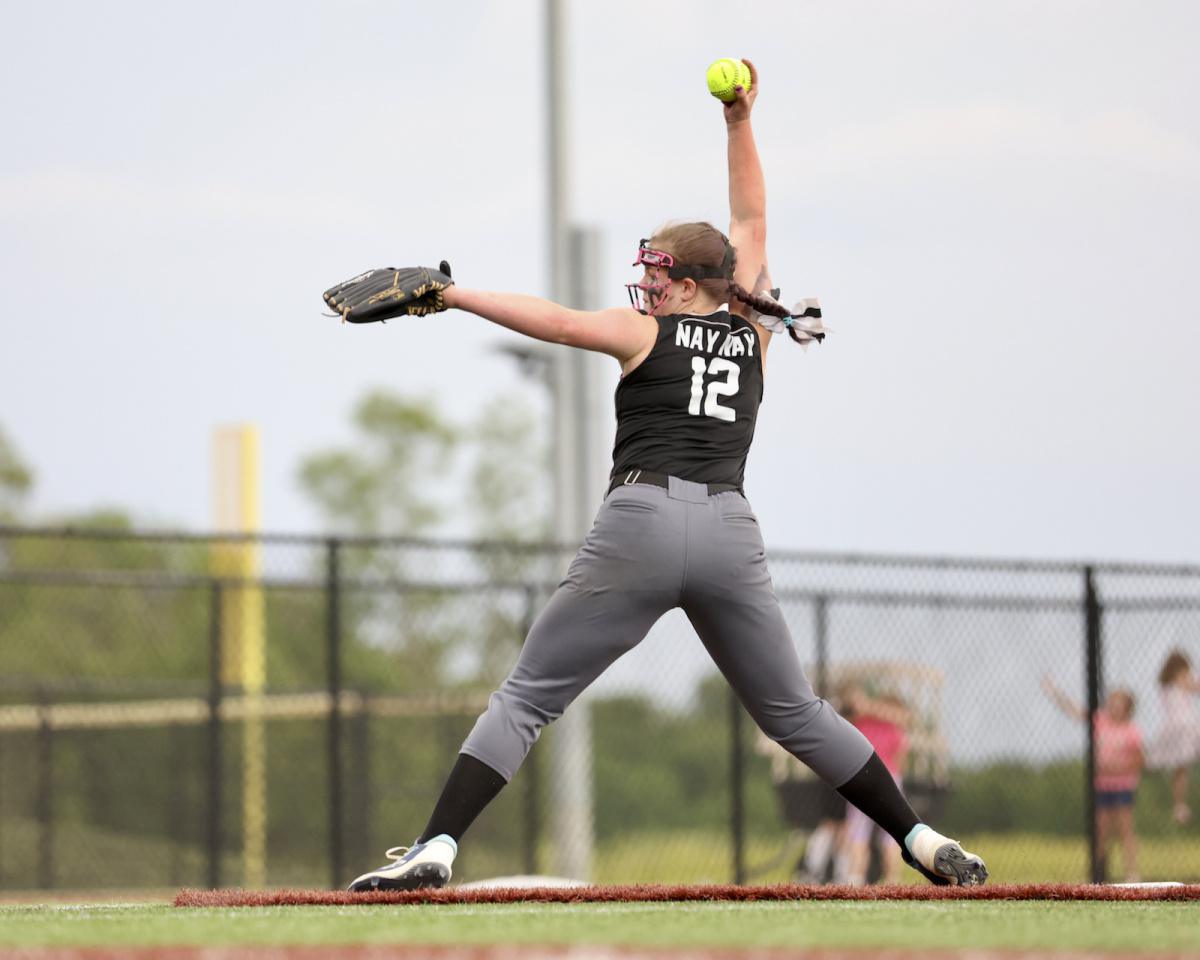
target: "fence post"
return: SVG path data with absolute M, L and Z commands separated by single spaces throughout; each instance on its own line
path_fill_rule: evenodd
M 207 804 L 207 884 L 210 889 L 218 889 L 220 882 L 222 771 L 221 739 L 222 663 L 221 659 L 223 598 L 221 581 L 215 579 L 211 582 L 210 597 L 209 634 L 209 678 L 207 735 L 208 739 Z
M 539 801 L 540 783 L 538 758 L 539 752 L 535 743 L 522 766 L 522 775 L 524 779 L 523 808 L 524 871 L 528 875 L 537 875 L 539 871 L 538 849 L 540 837 L 540 818 Z M 525 593 L 526 606 L 521 626 L 522 640 L 530 631 L 535 615 L 537 599 L 537 590 L 530 586 Z
M 4 889 L 5 885 L 4 854 L 4 828 L 6 808 L 4 797 L 4 789 L 6 762 L 5 752 L 6 740 L 4 735 L 0 735 L 0 890 Z
M 327 542 L 327 637 L 327 681 L 330 704 L 328 720 L 329 853 L 332 887 L 337 890 L 343 883 L 343 811 L 340 696 L 342 684 L 341 668 L 340 591 L 339 561 L 340 557 L 340 540 L 330 537 Z
M 53 734 L 50 718 L 50 697 L 46 690 L 38 688 L 37 696 L 39 707 L 39 723 L 37 739 L 37 764 L 38 770 L 37 813 L 39 824 L 39 886 L 43 889 L 51 889 L 54 885 L 53 746 Z
M 745 821 L 744 812 L 745 766 L 743 726 L 743 710 L 736 694 L 731 687 L 729 693 L 731 748 L 731 831 L 733 854 L 733 882 L 738 885 L 744 884 L 746 879 L 745 860 Z
M 816 669 L 816 691 L 819 697 L 829 699 L 828 676 L 828 630 L 827 611 L 828 597 L 822 594 L 817 596 L 814 601 L 814 629 Z
M 187 761 L 194 743 L 194 729 L 178 724 L 170 724 L 165 731 L 167 742 L 167 773 L 164 834 L 170 841 L 169 885 L 176 888 L 184 885 L 184 849 L 189 839 L 187 826 L 194 818 L 188 802 L 191 791 L 185 788 L 189 767 Z
M 351 848 L 358 860 L 364 863 L 371 859 L 373 848 L 371 827 L 374 815 L 372 769 L 372 746 L 370 722 L 372 708 L 369 694 L 361 693 L 359 707 L 352 726 L 355 771 L 354 782 L 357 787 L 355 794 L 358 798 L 356 813 L 352 815 L 358 820 L 358 829 Z
M 1100 707 L 1103 682 L 1102 655 L 1102 609 L 1095 585 L 1094 568 L 1089 565 L 1084 568 L 1085 662 L 1085 677 L 1087 696 L 1086 808 L 1088 820 L 1091 882 L 1103 884 L 1106 872 L 1105 851 L 1099 849 L 1096 819 L 1096 803 L 1095 780 L 1096 768 L 1095 717 Z

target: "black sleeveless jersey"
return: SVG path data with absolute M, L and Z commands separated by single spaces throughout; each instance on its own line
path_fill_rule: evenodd
M 672 475 L 695 482 L 741 484 L 764 388 L 758 335 L 751 322 L 723 310 L 704 316 L 681 314 L 656 318 L 659 328 L 656 342 L 647 357 L 619 383 L 615 395 L 617 424 L 613 476 L 639 469 Z

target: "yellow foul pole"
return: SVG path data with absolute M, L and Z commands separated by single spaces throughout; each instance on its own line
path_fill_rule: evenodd
M 266 679 L 264 598 L 261 587 L 261 546 L 256 539 L 238 539 L 215 544 L 212 560 L 214 575 L 231 582 L 222 593 L 222 621 L 221 656 L 223 683 L 241 688 L 247 705 L 243 725 L 242 790 L 243 885 L 249 889 L 261 888 L 265 882 L 266 846 L 266 736 L 262 706 Z M 258 429 L 251 424 L 217 428 L 213 440 L 214 521 L 220 533 L 257 534 L 261 529 L 259 477 L 260 473 L 260 450 Z

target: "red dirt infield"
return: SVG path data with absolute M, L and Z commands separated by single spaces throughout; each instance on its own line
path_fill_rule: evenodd
M 202 890 L 184 889 L 173 900 L 176 907 L 242 907 L 304 905 L 457 904 L 520 903 L 759 901 L 992 900 L 1106 901 L 1200 901 L 1200 884 L 1127 887 L 1085 884 L 1003 884 L 975 887 L 896 885 L 863 887 L 782 884 L 758 886 L 713 885 L 624 885 L 569 887 L 438 889 L 357 893 L 342 891 L 285 889 L 270 891 L 250 891 L 238 889 Z

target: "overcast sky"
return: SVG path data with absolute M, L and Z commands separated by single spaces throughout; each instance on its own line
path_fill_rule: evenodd
M 602 231 L 608 300 L 622 304 L 636 241 L 667 218 L 727 219 L 723 118 L 702 80 L 708 62 L 723 55 L 753 58 L 763 78 L 754 120 L 769 184 L 769 260 L 786 296 L 820 296 L 832 337 L 806 353 L 780 340 L 773 348 L 747 488 L 772 547 L 1200 561 L 1196 268 L 1200 217 L 1200 7 L 1191 2 L 631 2 L 567 4 L 572 217 Z M 317 531 L 320 522 L 294 483 L 303 454 L 348 440 L 353 401 L 377 385 L 431 397 L 464 422 L 500 396 L 520 396 L 545 415 L 540 392 L 494 349 L 511 336 L 463 313 L 418 323 L 352 328 L 322 317 L 321 290 L 367 267 L 451 261 L 462 285 L 547 293 L 541 3 L 50 3 L 2 2 L 5 55 L 0 61 L 0 275 L 8 300 L 0 358 L 0 425 L 38 474 L 33 513 L 43 518 L 114 503 L 152 526 L 208 527 L 210 432 L 221 422 L 254 421 L 263 432 L 265 525 L 274 531 Z

